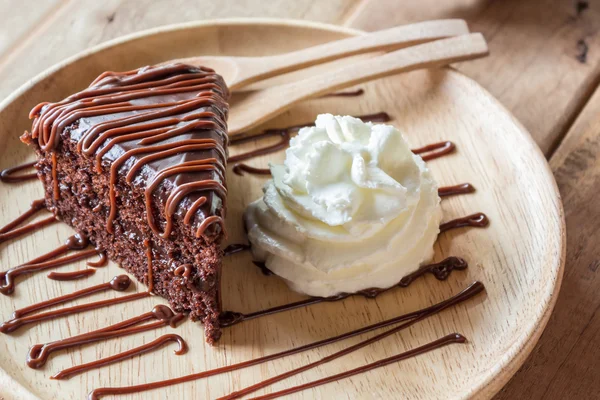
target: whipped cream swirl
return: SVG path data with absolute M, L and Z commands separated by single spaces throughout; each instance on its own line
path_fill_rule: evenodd
M 244 215 L 255 260 L 263 261 L 270 270 L 284 279 L 293 290 L 313 296 L 331 296 L 344 292 L 352 293 L 369 288 L 389 288 L 433 256 L 433 245 L 438 235 L 441 211 L 437 185 L 423 160 L 411 152 L 399 130 L 389 125 L 365 123 L 353 117 L 322 114 L 317 117 L 316 126 L 304 128 L 290 142 L 283 165 L 270 165 L 272 177 L 265 185 L 263 198 L 250 204 Z

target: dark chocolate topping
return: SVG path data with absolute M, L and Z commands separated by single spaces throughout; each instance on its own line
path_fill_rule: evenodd
M 160 66 L 148 67 L 122 73 L 106 72 L 96 79 L 91 86 L 57 103 L 41 103 L 31 111 L 30 117 L 34 119 L 31 135 L 25 141 L 36 140 L 42 152 L 54 152 L 65 138 L 77 142 L 77 148 L 83 155 L 94 158 L 97 172 L 110 172 L 110 189 L 108 207 L 107 230 L 112 233 L 114 221 L 118 213 L 116 185 L 119 176 L 124 177 L 129 185 L 139 185 L 145 189 L 148 222 L 154 232 L 168 238 L 171 228 L 173 215 L 185 214 L 185 223 L 193 225 L 196 236 L 213 235 L 223 230 L 224 203 L 226 195 L 224 171 L 227 155 L 227 140 L 226 127 L 228 91 L 221 77 L 209 69 L 180 64 Z M 153 216 L 156 201 L 163 202 L 165 210 L 165 228 L 162 232 Z M 54 198 L 60 196 L 54 164 Z M 159 186 L 165 190 L 156 190 Z

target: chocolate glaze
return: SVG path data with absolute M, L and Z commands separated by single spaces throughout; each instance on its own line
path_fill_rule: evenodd
M 16 176 L 13 176 L 14 173 L 27 169 L 33 168 L 37 161 L 33 161 L 2 170 L 0 173 L 0 181 L 7 183 L 14 183 L 21 182 L 34 179 L 37 177 L 37 173 L 24 174 Z
M 98 368 L 118 362 L 135 356 L 144 354 L 155 350 L 171 342 L 175 342 L 178 344 L 178 348 L 173 352 L 177 355 L 182 355 L 188 352 L 188 346 L 181 336 L 174 334 L 165 334 L 151 342 L 124 352 L 108 357 L 100 359 L 87 363 L 71 367 L 61 371 L 51 377 L 50 379 L 68 379 L 76 375 L 80 374 L 89 370 Z
M 480 228 L 489 226 L 489 219 L 485 214 L 481 213 L 474 213 L 476 214 L 469 215 L 465 217 L 455 219 L 447 222 L 440 225 L 440 233 L 453 229 L 464 227 L 478 227 Z
M 71 250 L 81 250 L 88 246 L 88 239 L 78 234 L 75 234 L 67 239 L 64 245 L 60 246 L 54 250 L 36 258 L 22 265 L 10 269 L 4 272 L 0 272 L 0 293 L 7 295 L 14 293 L 15 283 L 15 278 L 21 275 L 36 272 L 47 269 L 64 265 L 90 256 L 98 252 L 94 249 L 81 251 L 71 255 L 51 260 L 51 259 L 59 256 Z
M 424 345 L 372 363 L 337 374 L 296 386 L 253 398 L 253 400 L 262 400 L 273 399 L 336 381 L 381 367 L 387 365 L 416 356 L 426 353 L 430 351 L 444 347 L 450 344 L 464 343 L 468 340 L 462 335 L 458 333 L 453 333 L 431 342 Z M 223 397 L 226 398 L 235 398 L 233 397 Z
M 433 263 L 422 267 L 401 279 L 397 284 L 388 288 L 370 288 L 359 291 L 355 293 L 341 293 L 335 296 L 327 297 L 313 297 L 300 301 L 282 305 L 251 313 L 245 314 L 232 311 L 224 311 L 221 315 L 220 320 L 222 328 L 234 325 L 241 322 L 256 318 L 323 302 L 329 302 L 341 300 L 351 296 L 358 295 L 369 298 L 374 298 L 380 294 L 389 290 L 395 287 L 406 287 L 412 283 L 417 278 L 429 273 L 433 275 L 439 280 L 446 280 L 453 270 L 463 270 L 467 268 L 468 264 L 464 259 L 457 257 L 449 257 L 438 263 Z M 261 270 L 271 272 L 264 264 L 255 262 L 255 265 L 259 266 Z
M 60 350 L 79 346 L 84 344 L 97 342 L 113 338 L 125 336 L 158 328 L 168 325 L 174 327 L 184 318 L 184 314 L 175 314 L 169 307 L 162 305 L 157 305 L 149 312 L 116 324 L 87 333 L 56 341 L 44 344 L 36 344 L 30 348 L 27 357 L 27 364 L 30 368 L 37 369 L 43 366 L 53 352 Z M 111 304 L 117 304 L 119 298 L 115 298 Z M 141 323 L 153 320 L 158 321 L 145 324 Z M 149 294 L 145 293 L 138 293 L 136 294 L 146 296 Z
M 109 170 L 110 176 L 107 229 L 112 234 L 114 221 L 117 215 L 117 182 L 120 174 L 129 185 L 141 185 L 145 188 L 148 223 L 155 233 L 168 237 L 171 226 L 171 219 L 180 209 L 189 214 L 186 219 L 189 225 L 195 224 L 196 235 L 201 236 L 210 225 L 210 235 L 222 231 L 225 196 L 224 175 L 227 137 L 225 124 L 228 92 L 222 78 L 210 69 L 179 64 L 143 68 L 122 73 L 108 72 L 101 75 L 87 88 L 56 103 L 41 103 L 31 111 L 30 118 L 34 118 L 31 135 L 27 133 L 22 137 L 25 142 L 36 141 L 42 152 L 52 152 L 53 160 L 54 197 L 58 199 L 59 194 L 54 153 L 65 134 L 77 144 L 77 150 L 86 156 L 94 158 L 98 173 Z M 152 210 L 157 201 L 164 203 L 166 226 L 162 233 L 154 220 Z M 165 188 L 157 195 L 153 194 L 159 186 Z
M 176 378 L 133 386 L 124 387 L 102 388 L 95 389 L 89 393 L 88 400 L 96 400 L 103 396 L 137 393 L 200 379 L 224 373 L 238 370 L 313 349 L 353 337 L 385 327 L 406 321 L 412 323 L 441 311 L 446 308 L 457 304 L 473 297 L 484 290 L 484 285 L 480 282 L 475 282 L 463 291 L 435 305 L 390 319 L 354 330 L 346 333 L 269 355 L 239 363 Z M 398 327 L 402 329 L 408 327 L 404 324 Z M 388 331 L 385 336 L 393 334 Z
M 1 228 L 0 229 L 0 243 L 20 236 L 55 222 L 57 221 L 54 216 L 31 223 L 17 229 L 17 227 L 30 218 L 45 208 L 45 202 L 44 198 L 39 200 L 34 200 L 27 211 L 17 218 Z
M 16 310 L 13 314 L 12 319 L 5 322 L 0 325 L 0 332 L 7 334 L 12 332 L 25 325 L 36 323 L 47 320 L 84 311 L 100 308 L 113 304 L 117 304 L 133 300 L 144 297 L 144 293 L 136 293 L 136 294 L 72 306 L 33 315 L 28 315 L 37 311 L 80 298 L 88 296 L 95 293 L 107 290 L 124 291 L 130 286 L 130 279 L 125 275 L 120 275 L 115 277 L 109 282 L 94 286 L 38 303 L 32 305 L 22 309 Z
M 47 278 L 58 281 L 68 281 L 75 280 L 91 276 L 91 275 L 95 274 L 95 270 L 90 268 L 85 269 L 81 270 L 66 272 L 56 272 L 54 271 L 47 274 Z
M 455 146 L 453 142 L 449 141 L 440 142 L 428 145 L 415 149 L 410 150 L 415 154 L 426 154 L 420 157 L 425 161 L 427 161 L 438 158 L 451 153 L 455 150 Z
M 457 184 L 459 185 L 441 187 L 437 190 L 440 197 L 446 197 L 455 195 L 466 194 L 475 192 L 475 188 L 469 183 Z
M 224 256 L 229 256 L 237 253 L 246 251 L 250 250 L 250 245 L 248 244 L 239 243 L 235 243 L 227 246 L 224 250 Z

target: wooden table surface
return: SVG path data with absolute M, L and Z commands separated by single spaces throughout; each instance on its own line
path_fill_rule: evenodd
M 382 29 L 400 24 L 438 18 L 462 18 L 467 20 L 472 31 L 481 31 L 489 42 L 491 57 L 457 66 L 461 71 L 476 80 L 494 95 L 525 125 L 550 161 L 564 202 L 567 225 L 567 261 L 562 289 L 554 312 L 540 341 L 523 367 L 498 395 L 496 399 L 583 399 L 600 398 L 600 251 L 600 200 L 598 196 L 600 179 L 600 0 L 404 0 L 219 0 L 0 0 L 0 99 L 4 97 L 44 69 L 88 47 L 122 35 L 167 24 L 207 19 L 234 17 L 272 17 L 302 19 L 337 24 L 367 30 Z

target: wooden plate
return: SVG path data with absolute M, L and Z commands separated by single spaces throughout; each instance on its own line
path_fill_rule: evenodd
M 428 163 L 442 186 L 470 181 L 478 192 L 443 200 L 444 221 L 482 210 L 492 221 L 487 229 L 461 229 L 442 234 L 436 246 L 436 260 L 452 254 L 463 257 L 471 263 L 467 271 L 456 271 L 445 283 L 428 276 L 408 288 L 390 291 L 373 300 L 350 298 L 340 302 L 321 304 L 251 321 L 226 329 L 217 348 L 205 345 L 202 327 L 186 321 L 175 330 L 168 328 L 59 353 L 40 371 L 25 367 L 26 351 L 31 345 L 86 332 L 145 312 L 164 300 L 157 297 L 64 318 L 23 329 L 10 336 L 0 335 L 0 398 L 82 399 L 94 387 L 139 384 L 227 365 L 321 339 L 423 307 L 459 291 L 476 279 L 486 283 L 487 294 L 419 323 L 412 328 L 355 353 L 272 386 L 268 391 L 289 387 L 387 357 L 452 332 L 460 332 L 469 338 L 469 344 L 452 346 L 341 381 L 299 393 L 293 398 L 486 398 L 498 391 L 524 361 L 546 325 L 560 286 L 564 256 L 565 232 L 561 203 L 553 177 L 541 152 L 523 127 L 478 84 L 451 69 L 410 73 L 362 85 L 365 95 L 351 98 L 333 97 L 311 101 L 268 123 L 271 127 L 311 121 L 320 112 L 356 115 L 386 110 L 414 147 L 442 140 L 452 140 L 458 148 L 454 154 Z M 329 25 L 279 20 L 230 20 L 180 25 L 154 30 L 116 40 L 79 55 L 35 78 L 0 105 L 0 169 L 32 159 L 31 151 L 17 139 L 30 125 L 26 114 L 40 101 L 56 101 L 85 86 L 103 70 L 126 70 L 179 57 L 221 54 L 254 56 L 278 53 L 361 33 Z M 133 398 L 156 399 L 212 399 L 336 351 L 360 339 L 354 339 L 237 372 L 150 392 Z M 264 276 L 251 264 L 249 254 L 240 254 L 225 260 L 223 285 L 225 309 L 252 311 L 301 299 L 276 278 Z M 6 318 L 17 308 L 109 280 L 122 272 L 115 264 L 82 281 L 59 283 L 47 279 L 43 273 L 21 279 L 13 296 L 0 298 L 0 316 Z M 189 354 L 177 357 L 169 347 L 79 376 L 67 381 L 53 381 L 48 378 L 60 369 L 120 352 L 155 338 L 169 330 L 181 334 L 190 346 Z M 66 225 L 53 225 L 19 240 L 0 244 L 2 270 L 22 263 L 61 244 L 72 232 Z M 239 177 L 229 172 L 229 243 L 243 240 L 241 217 L 245 204 L 261 195 L 262 177 Z M 22 184 L 1 184 L 0 225 L 26 210 L 30 201 L 42 195 L 40 182 Z M 282 161 L 282 153 L 251 161 L 252 166 L 265 166 L 268 161 Z M 84 263 L 61 270 L 81 268 Z

